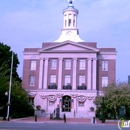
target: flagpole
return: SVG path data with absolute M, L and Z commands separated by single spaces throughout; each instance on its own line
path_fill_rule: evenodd
M 11 65 L 10 76 L 9 89 L 8 99 L 7 108 L 7 118 L 9 122 L 10 110 L 10 104 L 11 106 L 10 102 L 11 92 L 12 80 L 12 76 L 13 62 L 13 51 L 12 54 L 12 58 Z

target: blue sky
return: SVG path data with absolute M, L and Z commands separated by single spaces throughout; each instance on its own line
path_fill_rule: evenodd
M 23 52 L 24 48 L 33 47 L 41 47 L 42 42 L 52 42 L 58 39 L 61 33 L 61 29 L 63 25 L 63 17 L 62 12 L 68 5 L 67 0 L 0 0 L 0 41 L 10 46 L 14 52 L 18 54 L 18 56 L 20 63 L 18 70 L 20 77 L 22 77 L 23 63 Z M 79 32 L 81 39 L 87 42 L 97 42 L 98 47 L 115 47 L 117 51 L 117 57 L 116 68 L 117 66 L 116 75 L 116 80 L 123 81 L 128 81 L 128 75 L 130 75 L 130 0 L 74 0 L 74 7 L 79 10 L 78 20 L 78 24 Z

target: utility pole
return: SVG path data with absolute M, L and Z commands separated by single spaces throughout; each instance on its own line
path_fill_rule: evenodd
M 6 117 L 8 120 L 9 122 L 10 110 L 10 104 L 11 106 L 10 101 L 11 94 L 12 80 L 12 76 L 13 62 L 13 51 L 12 53 L 12 57 L 11 64 L 10 77 L 9 88 L 8 101 L 7 106 L 8 104 L 7 109 L 7 117 Z

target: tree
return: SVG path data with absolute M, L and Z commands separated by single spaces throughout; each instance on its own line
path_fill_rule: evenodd
M 5 92 L 8 91 L 8 87 L 6 86 L 9 86 L 9 75 L 6 74 L 10 71 L 9 70 L 5 64 L 3 63 L 0 67 L 0 105 L 1 107 L 5 105 L 3 104 L 6 104 L 7 100 L 5 96 Z
M 16 69 L 17 71 L 17 66 L 19 63 L 17 56 L 17 54 L 14 54 L 13 72 L 12 78 L 13 77 L 12 83 L 11 100 L 10 115 L 12 117 L 21 117 L 30 116 L 34 115 L 34 110 L 32 106 L 28 103 L 28 96 L 27 92 L 23 89 L 21 84 L 21 80 L 18 75 Z M 1 43 L 0 44 L 0 58 L 1 56 L 0 63 L 0 116 L 6 116 L 7 110 L 7 105 L 10 105 L 10 104 L 7 104 L 8 100 L 8 96 L 5 95 L 5 92 L 8 92 L 9 89 L 10 73 L 11 58 L 12 52 L 10 51 L 10 47 Z
M 110 115 L 114 117 L 112 118 L 116 118 L 118 117 L 119 119 L 120 115 L 119 113 L 120 113 L 119 109 L 120 111 L 121 106 L 124 106 L 126 110 L 126 118 L 130 117 L 130 111 L 129 113 L 130 103 L 130 84 L 128 84 L 124 82 L 120 82 L 116 84 L 111 84 L 111 85 L 105 88 L 104 89 L 104 101 L 106 116 L 107 118 L 109 114 Z M 99 114 L 102 106 L 101 105 L 102 101 L 101 100 L 102 96 L 97 96 L 94 101 L 95 104 L 100 106 L 97 110 L 97 115 L 101 115 Z
M 11 60 L 12 54 L 12 52 L 10 47 L 6 45 L 4 45 L 4 44 L 0 42 L 0 67 L 4 62 L 4 64 L 6 67 L 6 68 L 10 69 L 11 68 L 11 64 L 12 58 Z M 18 74 L 17 71 L 18 64 L 20 63 L 18 59 L 17 54 L 14 53 L 13 68 L 13 77 L 16 81 L 17 80 L 21 82 L 21 79 Z M 7 74 L 8 76 L 10 74 L 10 70 Z
M 11 99 L 10 116 L 14 118 L 18 117 L 22 117 L 31 116 L 34 114 L 34 110 L 32 106 L 28 103 L 28 95 L 26 91 L 22 88 L 21 83 L 21 82 L 13 80 L 12 82 L 12 86 Z M 7 108 L 8 95 L 7 97 L 5 94 L 5 92 L 8 92 L 9 84 L 9 80 L 10 76 L 6 74 L 10 71 L 10 70 L 6 68 L 5 64 L 3 64 L 0 68 L 0 108 L 3 110 L 0 110 L 0 116 L 6 116 Z

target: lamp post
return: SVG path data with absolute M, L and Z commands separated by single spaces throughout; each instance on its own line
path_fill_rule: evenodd
M 6 117 L 8 120 L 9 122 L 10 109 L 10 102 L 11 92 L 12 80 L 12 76 L 13 62 L 13 53 L 12 51 L 12 55 L 11 66 L 10 75 L 10 79 L 9 88 L 8 97 L 7 110 L 7 117 Z
M 5 95 L 7 98 L 8 99 L 7 95 L 8 97 L 8 92 L 6 90 Z M 7 107 L 7 102 L 6 105 Z
M 3 120 L 6 120 L 6 113 L 5 115 L 6 110 L 5 112 L 7 104 L 5 104 L 5 106 L 3 108 L 4 112 L 3 110 Z M 8 96 L 8 92 L 6 90 L 5 95 L 6 98 Z

